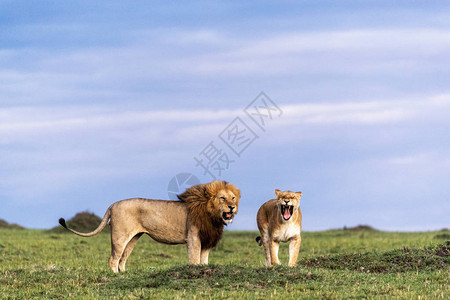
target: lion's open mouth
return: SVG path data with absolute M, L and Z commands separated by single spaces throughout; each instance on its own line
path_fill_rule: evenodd
M 232 221 L 233 217 L 233 213 L 231 212 L 223 212 L 222 217 L 225 225 L 226 225 Z
M 294 207 L 289 205 L 281 205 L 281 213 L 283 217 L 284 221 L 285 219 L 286 221 L 290 219 L 293 213 L 293 211 Z

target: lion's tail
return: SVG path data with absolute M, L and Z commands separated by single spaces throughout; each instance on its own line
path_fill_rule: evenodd
M 259 246 L 262 246 L 262 240 L 261 236 L 257 236 L 256 238 L 256 242 L 257 242 Z
M 85 237 L 90 237 L 95 235 L 102 231 L 105 227 L 106 226 L 111 214 L 111 206 L 106 212 L 98 228 L 91 232 L 87 233 L 82 233 L 74 230 L 68 227 L 67 226 L 64 218 L 60 218 L 59 220 L 59 224 L 69 231 L 80 236 Z

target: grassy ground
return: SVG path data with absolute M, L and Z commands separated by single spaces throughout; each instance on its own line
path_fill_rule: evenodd
M 218 299 L 223 298 L 253 299 L 258 298 L 381 298 L 391 297 L 408 299 L 429 298 L 450 298 L 448 283 L 450 277 L 448 231 L 413 233 L 391 233 L 368 230 L 333 230 L 322 232 L 306 232 L 301 235 L 303 239 L 298 267 L 294 268 L 280 267 L 267 268 L 263 266 L 264 257 L 263 250 L 254 240 L 257 232 L 226 232 L 218 247 L 210 253 L 210 266 L 187 266 L 187 253 L 184 245 L 168 246 L 159 244 L 143 236 L 129 258 L 126 273 L 114 274 L 109 270 L 108 261 L 110 248 L 109 235 L 104 233 L 87 239 L 70 234 L 62 234 L 36 230 L 0 229 L 0 299 L 61 298 L 172 298 Z M 281 263 L 287 263 L 288 248 L 286 243 L 280 250 Z

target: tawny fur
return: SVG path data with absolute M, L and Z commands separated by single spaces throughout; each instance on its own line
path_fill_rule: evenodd
M 68 230 L 80 236 L 88 237 L 98 234 L 106 225 L 109 219 L 111 228 L 111 256 L 109 261 L 110 267 L 113 272 L 125 271 L 126 260 L 131 253 L 138 239 L 145 233 L 157 241 L 166 244 L 187 244 L 189 264 L 208 264 L 209 249 L 215 246 L 222 236 L 223 226 L 229 224 L 237 213 L 240 196 L 240 191 L 232 184 L 222 181 L 214 181 L 207 184 L 202 184 L 191 187 L 178 196 L 181 201 L 170 201 L 135 198 L 119 201 L 111 205 L 107 210 L 98 228 L 91 233 L 81 233 L 67 227 L 64 218 L 59 219 L 60 224 Z
M 258 211 L 257 216 L 257 223 L 261 236 L 255 239 L 261 247 L 263 244 L 265 252 L 265 262 L 266 266 L 276 265 L 280 264 L 278 257 L 279 242 L 290 242 L 289 249 L 289 266 L 295 266 L 297 261 L 301 242 L 301 223 L 302 217 L 299 202 L 302 192 L 280 191 L 277 189 L 275 192 L 277 199 L 270 200 L 263 204 Z M 288 220 L 284 220 L 282 207 L 287 205 L 293 209 Z

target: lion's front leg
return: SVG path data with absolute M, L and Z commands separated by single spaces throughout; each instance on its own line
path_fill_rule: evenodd
M 208 264 L 208 260 L 210 249 L 201 249 L 200 259 L 200 263 L 203 264 Z
M 192 227 L 188 229 L 188 235 L 186 243 L 187 243 L 187 247 L 189 260 L 189 264 L 200 264 L 201 262 L 201 242 L 199 236 L 199 231 L 197 227 L 193 226 L 190 226 Z

